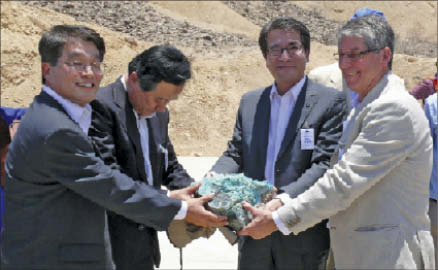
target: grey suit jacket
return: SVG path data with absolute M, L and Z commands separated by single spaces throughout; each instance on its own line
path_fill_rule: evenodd
M 133 180 L 118 170 L 116 165 L 108 166 L 95 153 L 96 145 L 65 112 L 61 105 L 44 91 L 35 98 L 22 122 L 10 149 L 6 162 L 5 211 L 5 225 L 1 237 L 2 269 L 112 269 L 111 257 L 108 243 L 105 238 L 105 229 L 106 225 L 105 208 L 137 222 L 159 230 L 165 230 L 181 206 L 181 202 L 167 197 L 161 193 L 145 184 Z M 112 136 L 104 130 L 100 135 L 110 147 L 112 141 Z M 104 110 L 93 110 L 93 118 L 96 111 L 104 112 Z M 96 106 L 101 105 L 95 101 Z
M 275 185 L 281 192 L 285 192 L 293 198 L 305 191 L 324 173 L 329 166 L 330 159 L 335 149 L 342 130 L 342 120 L 344 116 L 346 107 L 344 94 L 334 89 L 317 84 L 307 79 L 297 99 L 275 163 Z M 237 115 L 234 131 L 232 138 L 228 143 L 228 147 L 211 170 L 220 173 L 234 173 L 243 172 L 246 176 L 263 181 L 264 177 L 268 141 L 270 114 L 270 97 L 271 86 L 246 93 L 241 100 Z M 292 236 L 295 244 L 300 247 L 303 254 L 307 252 L 315 261 L 319 260 L 317 253 L 327 248 L 327 246 L 315 246 L 314 238 L 325 238 L 320 243 L 328 243 L 328 231 L 322 222 L 299 236 Z M 300 128 L 314 128 L 314 150 L 301 150 Z M 239 243 L 243 250 L 246 241 L 253 242 L 247 237 L 242 237 Z M 284 246 L 292 256 L 296 256 L 293 251 L 296 246 Z M 241 265 L 250 269 L 256 265 Z M 295 265 L 295 267 L 304 267 L 304 265 Z
M 313 184 L 328 168 L 330 159 L 336 147 L 342 131 L 342 120 L 345 114 L 346 103 L 344 95 L 332 88 L 327 88 L 308 79 L 298 97 L 280 148 L 275 165 L 275 185 L 282 192 L 287 192 L 291 197 L 295 197 Z M 263 181 L 265 168 L 269 129 L 270 111 L 270 96 L 271 86 L 246 93 L 241 99 L 232 139 L 228 143 L 228 147 L 211 170 L 220 173 L 232 173 L 243 172 L 246 176 Z M 301 128 L 313 128 L 315 136 L 315 146 L 313 150 L 301 150 L 301 141 L 300 132 Z
M 113 83 L 100 89 L 98 93 L 98 100 L 108 106 L 117 119 L 114 123 L 119 123 L 111 128 L 115 131 L 115 145 L 117 161 L 122 171 L 134 179 L 143 182 L 147 182 L 143 153 L 141 148 L 140 137 L 133 108 L 128 99 L 127 93 L 119 78 Z M 151 252 L 156 266 L 159 267 L 160 256 L 156 231 L 152 228 L 146 228 L 124 217 L 110 212 L 109 223 L 114 259 L 119 269 L 139 269 L 144 267 L 135 262 L 146 260 L 142 257 L 148 257 Z M 163 184 L 170 190 L 182 188 L 187 186 L 194 181 L 187 173 L 178 161 L 172 144 L 168 135 L 169 111 L 159 112 L 155 116 L 147 120 L 149 131 L 149 153 L 155 188 L 159 190 Z M 122 256 L 129 249 L 133 250 L 130 256 Z

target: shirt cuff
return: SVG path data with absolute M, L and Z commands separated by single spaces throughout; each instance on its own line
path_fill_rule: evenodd
M 284 225 L 279 216 L 277 211 L 273 211 L 275 212 L 272 212 L 272 217 L 277 227 L 281 233 L 285 235 L 288 235 L 293 232 L 292 231 L 288 229 L 288 227 Z
M 175 215 L 174 220 L 182 220 L 186 218 L 187 212 L 188 207 L 187 202 L 183 201 L 181 201 L 182 203 L 181 202 L 181 207 L 177 214 Z
M 290 201 L 292 201 L 292 197 L 291 199 L 290 197 L 287 193 L 283 193 L 278 195 L 274 198 L 276 198 L 280 199 L 283 204 L 284 205 L 288 203 Z

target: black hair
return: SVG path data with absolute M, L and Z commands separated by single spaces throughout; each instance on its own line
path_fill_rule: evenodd
M 89 41 L 94 43 L 99 52 L 99 59 L 102 63 L 104 57 L 105 51 L 105 46 L 103 38 L 95 31 L 85 26 L 77 25 L 57 25 L 52 27 L 49 31 L 44 33 L 41 38 L 39 42 L 38 48 L 42 63 L 47 62 L 52 66 L 56 66 L 58 60 L 62 53 L 65 44 L 72 39 L 79 39 L 85 41 Z M 45 80 L 43 76 L 43 83 L 45 83 Z
M 267 39 L 269 32 L 276 29 L 285 30 L 294 30 L 299 32 L 301 41 L 306 53 L 310 52 L 310 33 L 307 27 L 302 23 L 290 17 L 278 17 L 273 20 L 265 25 L 262 29 L 259 36 L 259 45 L 263 55 L 266 58 L 268 51 Z
M 154 90 L 157 84 L 162 81 L 176 85 L 181 85 L 185 83 L 185 81 L 191 78 L 191 72 L 189 60 L 186 57 L 181 51 L 170 45 L 157 45 L 159 46 L 154 46 L 144 51 L 131 60 L 128 66 L 128 73 L 130 74 L 136 72 L 137 76 L 139 79 L 140 86 L 143 91 L 150 91 Z

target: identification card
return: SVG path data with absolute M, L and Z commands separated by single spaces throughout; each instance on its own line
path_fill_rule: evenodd
M 308 128 L 310 129 L 301 129 L 301 150 L 313 150 L 314 148 L 314 129 L 312 128 Z

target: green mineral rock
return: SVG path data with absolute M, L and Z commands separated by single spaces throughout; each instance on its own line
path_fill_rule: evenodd
M 208 204 L 209 210 L 216 214 L 226 216 L 228 217 L 229 227 L 233 230 L 238 231 L 250 222 L 252 216 L 242 207 L 241 203 L 245 201 L 256 207 L 261 207 L 265 203 L 271 199 L 274 193 L 272 185 L 266 181 L 261 181 L 253 180 L 241 174 L 220 174 L 213 177 L 203 179 L 202 184 L 198 190 L 198 194 L 201 195 L 215 194 L 215 197 Z

